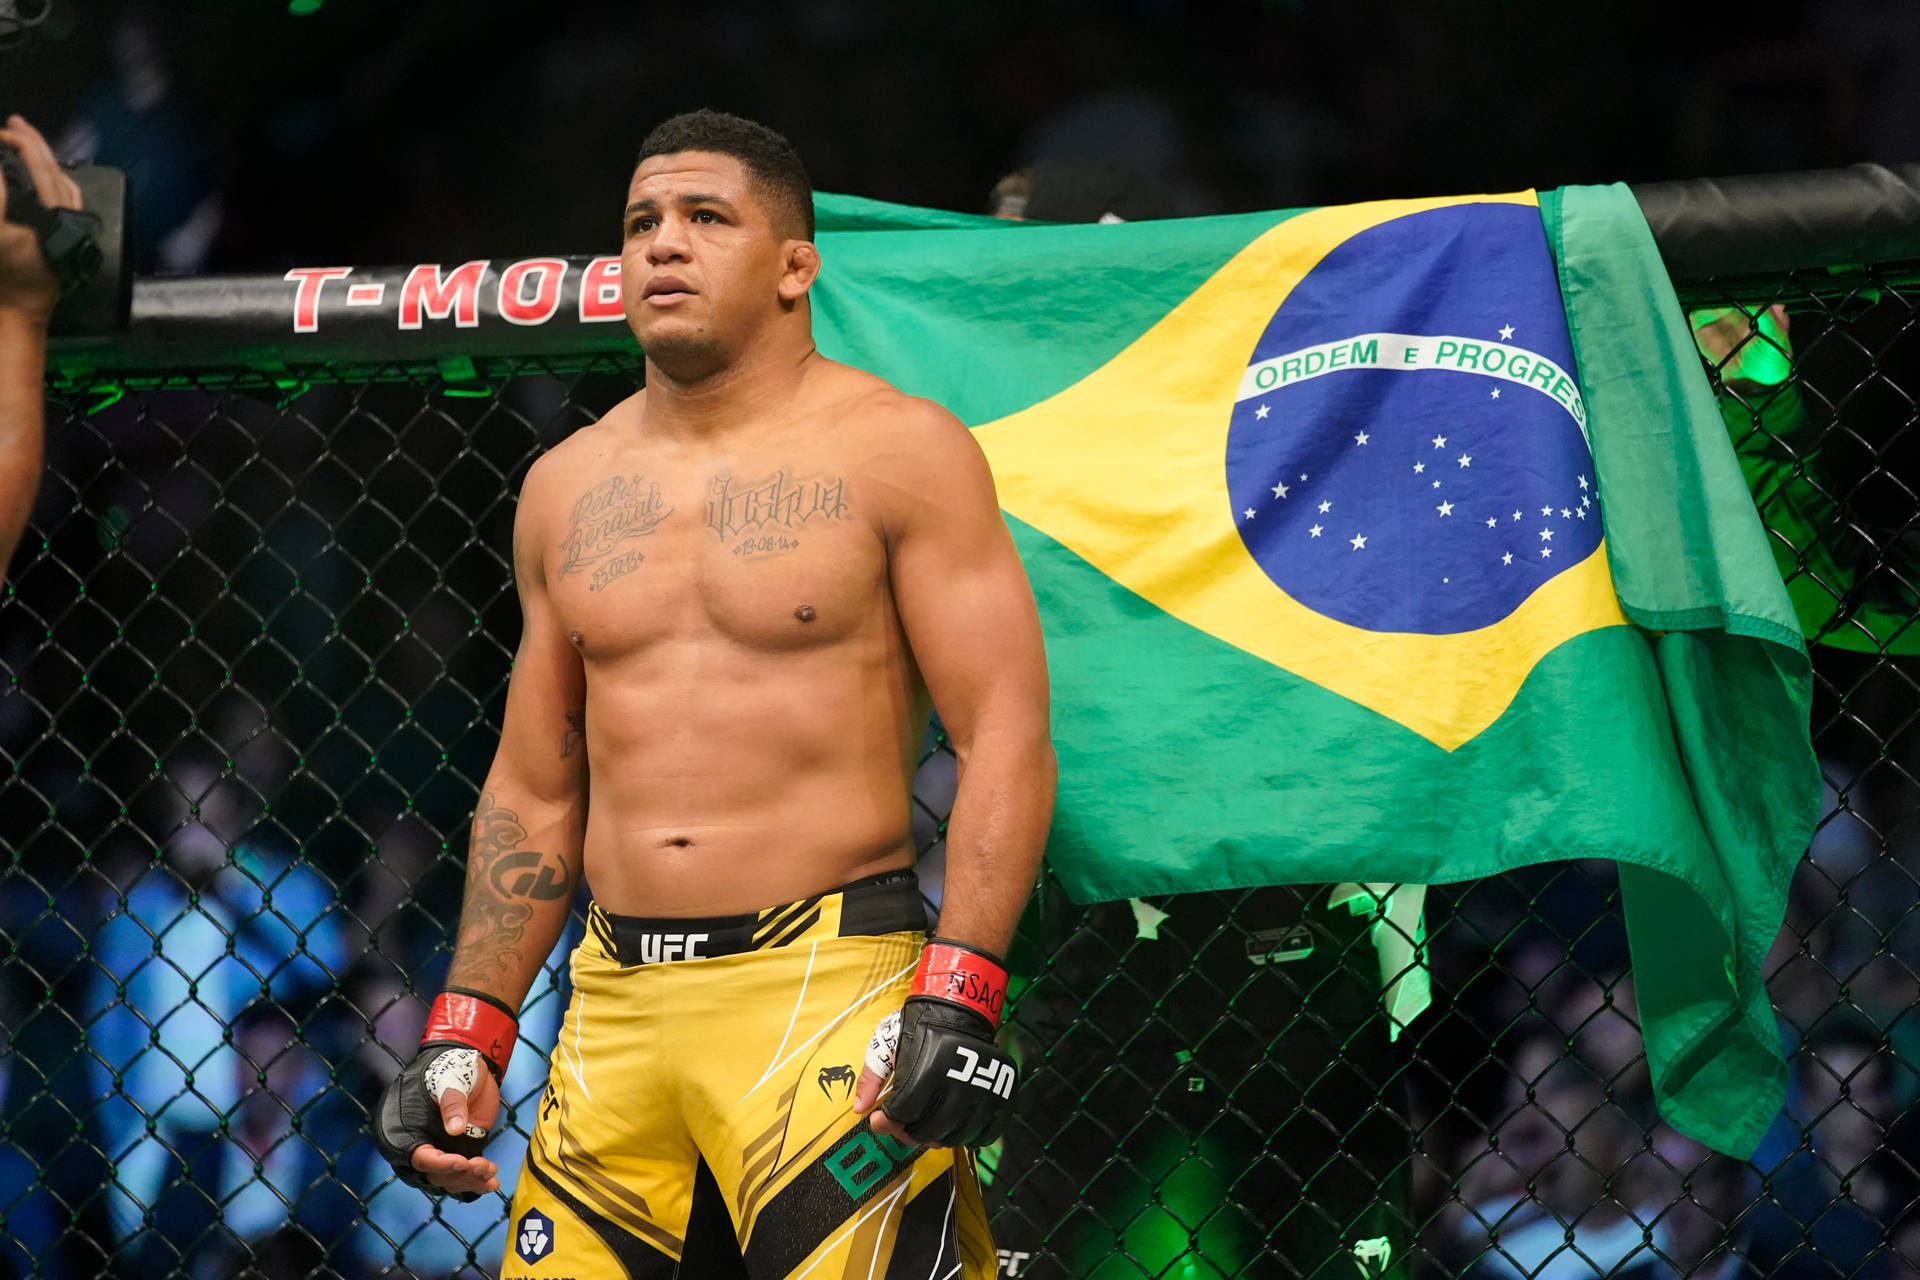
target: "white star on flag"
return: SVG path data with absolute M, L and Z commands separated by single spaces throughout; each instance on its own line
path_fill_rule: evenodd
M 1441 482 L 1437 479 L 1432 482 L 1432 487 L 1436 488 L 1441 487 Z
M 1578 518 L 1584 520 L 1585 518 L 1586 512 L 1584 508 L 1579 508 L 1575 513 Z
M 1300 482 L 1305 483 L 1309 478 L 1307 473 L 1301 473 L 1299 477 Z
M 1489 517 L 1486 522 L 1487 527 L 1492 528 L 1496 526 L 1497 522 L 1497 518 Z
M 1368 433 L 1362 431 L 1356 434 L 1355 441 L 1355 445 L 1364 445 L 1368 443 L 1369 438 Z
M 1288 495 L 1288 489 L 1284 482 L 1280 482 L 1273 486 L 1272 491 L 1275 497 L 1285 499 Z
M 1433 439 L 1433 446 L 1437 449 L 1444 448 L 1446 443 L 1446 437 L 1437 434 Z
M 1497 387 L 1492 389 L 1491 394 L 1491 399 L 1499 399 L 1501 394 L 1501 389 Z
M 1521 519 L 1522 513 L 1518 510 L 1512 513 L 1512 518 L 1515 522 Z
M 1562 508 L 1560 512 L 1561 519 L 1565 519 L 1570 517 L 1571 513 L 1567 508 Z
M 1503 341 L 1510 340 L 1515 329 L 1510 325 L 1506 325 L 1499 330 L 1500 336 Z
M 1543 517 L 1551 516 L 1552 512 L 1551 507 L 1542 507 L 1541 512 Z
M 1309 529 L 1310 537 L 1315 538 L 1319 537 L 1323 531 L 1323 526 L 1316 524 Z
M 1551 548 L 1542 548 L 1540 553 L 1543 558 L 1550 558 L 1551 554 Z
M 1270 411 L 1269 406 L 1263 403 L 1258 406 L 1256 410 L 1256 419 L 1265 419 L 1268 415 Z
M 1450 516 L 1453 505 L 1449 502 L 1442 502 L 1436 509 L 1441 517 L 1445 517 Z
M 1243 514 L 1246 519 L 1250 520 L 1254 518 L 1256 514 L 1255 510 L 1252 508 L 1246 508 Z
M 1551 541 L 1553 535 L 1551 529 L 1542 529 L 1539 536 L 1544 541 Z
M 1366 538 L 1364 535 L 1356 535 L 1351 541 L 1351 546 L 1356 550 L 1365 548 Z
M 1511 565 L 1513 558 L 1512 553 L 1503 554 L 1502 565 Z
M 1582 490 L 1586 490 L 1588 487 L 1588 479 L 1583 475 L 1578 478 L 1579 485 Z
M 1468 468 L 1471 464 L 1471 456 L 1462 454 L 1458 460 L 1458 465 L 1462 468 Z
M 1323 514 L 1328 512 L 1332 504 L 1330 501 L 1324 501 L 1318 506 L 1318 511 Z
M 1422 462 L 1417 462 L 1413 469 L 1415 474 L 1423 473 L 1425 469 L 1425 464 Z

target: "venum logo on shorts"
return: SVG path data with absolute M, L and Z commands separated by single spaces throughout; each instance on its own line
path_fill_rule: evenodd
M 831 1099 L 832 1093 L 830 1086 L 843 1085 L 846 1096 L 850 1096 L 856 1082 L 856 1076 L 850 1065 L 840 1065 L 820 1068 L 817 1077 L 817 1082 L 824 1095 Z
M 553 1221 L 537 1210 L 528 1210 L 519 1220 L 515 1227 L 514 1247 L 521 1259 L 529 1264 L 537 1262 L 551 1254 L 555 1246 Z

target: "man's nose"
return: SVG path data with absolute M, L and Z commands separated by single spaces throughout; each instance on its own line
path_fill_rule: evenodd
M 686 261 L 689 255 L 689 241 L 687 237 L 685 224 L 675 219 L 663 219 L 648 241 L 647 254 L 649 261 L 657 264 L 677 260 Z

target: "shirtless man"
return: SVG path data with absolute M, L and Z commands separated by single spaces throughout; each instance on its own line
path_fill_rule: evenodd
M 1051 814 L 1054 780 L 1041 628 L 981 451 L 953 415 L 815 351 L 807 294 L 819 271 L 808 178 L 785 139 L 752 122 L 703 110 L 666 121 L 648 137 L 627 195 L 622 266 L 626 317 L 646 354 L 646 389 L 541 458 L 523 483 L 512 554 L 524 619 L 497 752 L 473 821 L 465 901 L 454 959 L 418 1057 L 384 1094 L 373 1126 L 383 1151 L 408 1182 L 468 1197 L 500 1186 L 476 1134 L 493 1127 L 517 1009 L 564 924 L 582 873 L 593 888 L 587 936 L 571 961 L 574 990 L 509 1218 L 505 1277 L 681 1276 L 988 1277 L 996 1270 L 968 1147 L 993 1140 L 1011 1109 L 1014 1064 L 992 1041 L 1006 982 L 1000 962 L 1034 880 Z M 909 820 L 910 774 L 935 705 L 960 761 L 940 937 L 925 941 Z

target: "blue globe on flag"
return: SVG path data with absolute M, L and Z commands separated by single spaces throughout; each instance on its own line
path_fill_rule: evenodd
M 1369 228 L 1330 251 L 1285 298 L 1255 346 L 1232 413 L 1225 462 L 1235 524 L 1248 551 L 1276 586 L 1315 612 L 1370 631 L 1450 634 L 1490 626 L 1509 616 L 1546 581 L 1580 563 L 1600 545 L 1602 532 L 1592 458 L 1565 315 L 1557 305 L 1556 271 L 1536 209 L 1491 203 L 1456 205 L 1414 213 Z

